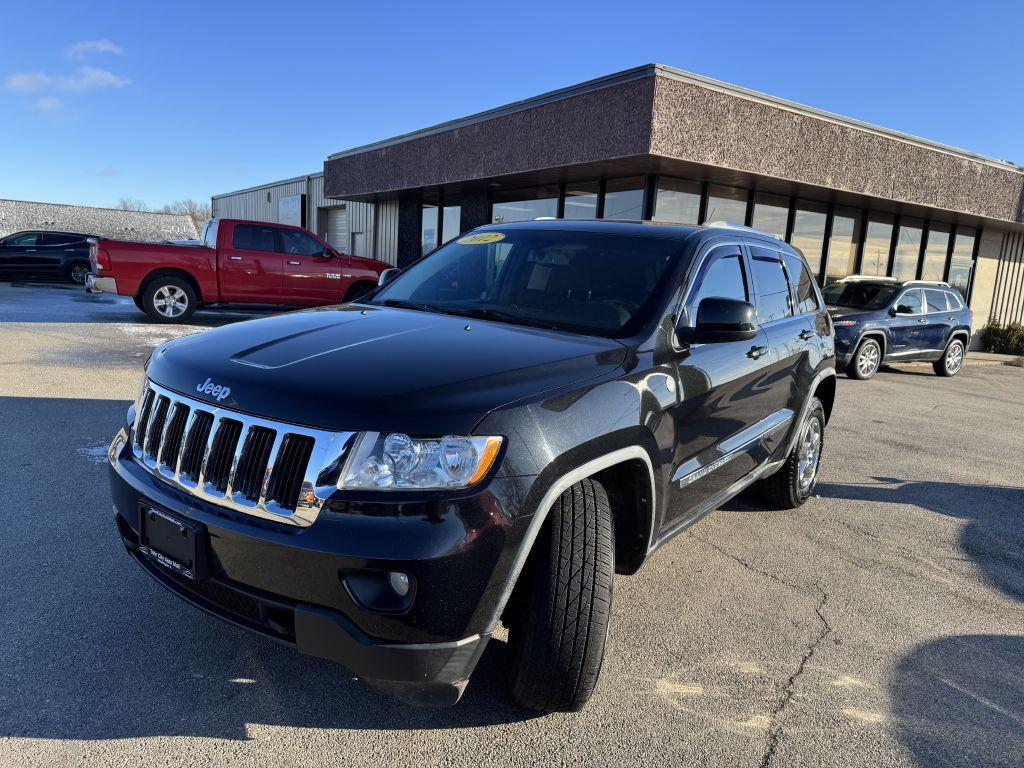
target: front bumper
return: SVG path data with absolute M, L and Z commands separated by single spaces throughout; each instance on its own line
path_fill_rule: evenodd
M 112 277 L 98 277 L 93 273 L 89 273 L 86 277 L 85 287 L 87 292 L 92 293 L 106 293 L 117 294 L 117 288 L 116 279 Z
M 181 598 L 222 619 L 312 655 L 339 662 L 368 683 L 415 704 L 452 704 L 458 700 L 492 632 L 491 619 L 527 520 L 511 520 L 504 509 L 516 495 L 498 477 L 474 495 L 439 502 L 415 501 L 400 505 L 348 501 L 326 506 L 315 523 L 304 529 L 272 523 L 214 506 L 159 480 L 137 465 L 128 446 L 111 458 L 110 476 L 118 531 L 127 551 L 149 575 Z M 194 581 L 168 570 L 142 553 L 139 547 L 141 503 L 204 526 L 207 579 Z M 375 612 L 360 605 L 342 583 L 343 574 L 351 570 L 402 570 L 418 585 L 412 605 L 400 615 Z

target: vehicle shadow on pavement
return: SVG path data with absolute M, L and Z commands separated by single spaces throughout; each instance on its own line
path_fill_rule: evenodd
M 0 468 L 0 517 L 6 529 L 0 540 L 0 581 L 4 586 L 4 609 L 0 614 L 4 651 L 0 658 L 0 737 L 63 739 L 107 739 L 186 734 L 231 739 L 249 739 L 248 724 L 317 728 L 390 730 L 462 728 L 525 720 L 537 716 L 510 703 L 504 681 L 508 645 L 497 639 L 489 644 L 460 704 L 442 709 L 414 708 L 364 686 L 339 665 L 311 657 L 226 624 L 182 602 L 151 579 L 125 554 L 113 521 L 104 447 L 124 417 L 127 400 L 0 397 L 0 429 L 10 450 Z M 48 480 L 40 486 L 40 469 L 45 467 Z
M 861 484 L 819 483 L 815 491 L 823 497 L 874 502 L 882 504 L 911 504 L 934 513 L 967 520 L 960 539 L 961 548 L 991 584 L 1015 599 L 1024 601 L 1024 487 L 999 486 L 927 481 L 906 481 L 894 478 L 874 477 L 875 485 Z
M 1024 762 L 1024 636 L 981 634 L 944 637 L 920 644 L 901 659 L 889 683 L 896 731 L 920 766 L 1021 766 Z M 909 481 L 875 476 L 876 485 L 820 483 L 816 491 L 825 497 L 873 502 L 911 504 L 931 512 L 966 520 L 960 538 L 961 551 L 971 560 L 985 580 L 1016 601 L 1024 600 L 1024 488 L 924 481 Z
M 984 766 L 1018 768 L 1024 763 L 1024 636 L 978 634 L 947 637 L 923 643 L 901 659 L 890 682 L 893 716 L 901 739 L 921 766 Z

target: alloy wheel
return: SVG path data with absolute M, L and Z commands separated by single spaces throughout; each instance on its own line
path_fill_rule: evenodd
M 801 490 L 806 490 L 813 484 L 818 468 L 821 449 L 821 425 L 819 420 L 812 414 L 809 415 L 801 433 L 798 449 L 798 482 Z
M 89 270 L 84 264 L 75 264 L 71 267 L 69 276 L 72 281 L 77 284 L 84 284 Z
M 180 317 L 188 308 L 189 301 L 188 296 L 183 290 L 173 285 L 161 286 L 154 294 L 153 304 L 157 312 L 166 317 L 171 318 Z
M 964 350 L 963 345 L 959 342 L 954 342 L 950 347 L 946 355 L 945 365 L 947 373 L 954 374 L 958 372 L 962 366 L 964 355 Z
M 859 355 L 856 364 L 860 375 L 866 378 L 873 374 L 878 367 L 879 363 L 880 350 L 876 344 L 870 343 L 864 345 Z

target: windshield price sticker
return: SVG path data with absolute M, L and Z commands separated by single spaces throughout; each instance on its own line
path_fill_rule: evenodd
M 473 234 L 459 239 L 456 243 L 466 245 L 483 244 L 487 244 L 501 241 L 505 238 L 505 234 L 498 232 L 485 232 L 483 233 Z

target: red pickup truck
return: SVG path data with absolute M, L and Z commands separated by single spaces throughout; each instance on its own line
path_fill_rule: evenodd
M 86 281 L 88 291 L 132 296 L 140 309 L 159 322 L 185 322 L 198 307 L 249 305 L 320 306 L 352 301 L 376 286 L 380 273 L 391 266 L 378 261 L 343 254 L 311 233 L 298 227 L 261 222 L 213 218 L 204 225 L 200 241 L 193 244 L 155 244 L 99 239 L 92 242 L 90 252 L 91 272 Z

